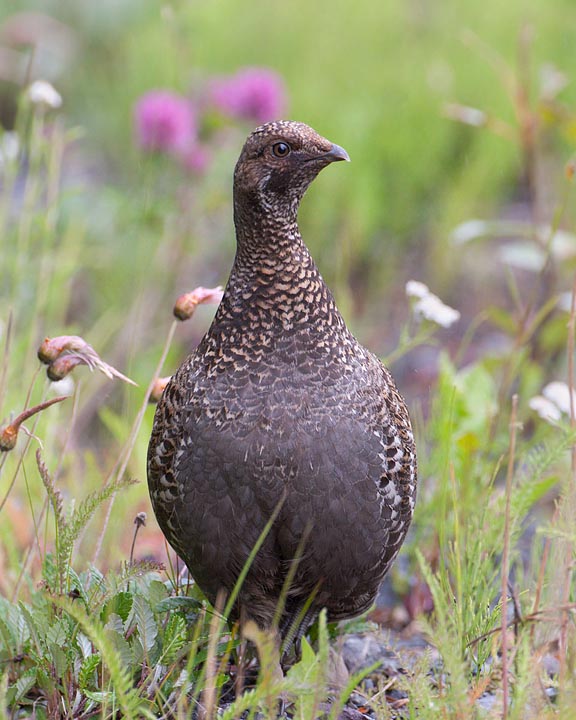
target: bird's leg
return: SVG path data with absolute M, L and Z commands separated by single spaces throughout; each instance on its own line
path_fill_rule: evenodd
M 292 610 L 286 613 L 281 629 L 282 642 L 281 649 L 281 661 L 284 661 L 293 646 L 298 660 L 301 653 L 301 640 L 308 629 L 313 623 L 318 615 L 318 609 L 313 603 L 318 590 L 317 586 L 309 597 L 305 600 L 298 602 Z

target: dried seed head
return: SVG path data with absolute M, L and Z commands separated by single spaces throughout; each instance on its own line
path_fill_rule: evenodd
M 167 377 L 157 378 L 154 383 L 154 384 L 150 393 L 149 400 L 150 403 L 158 403 L 163 393 L 166 386 L 171 378 L 171 376 L 165 376 Z
M 184 294 L 179 297 L 176 302 L 173 311 L 174 316 L 179 320 L 184 321 L 192 317 L 198 304 L 219 304 L 222 299 L 223 293 L 223 289 L 220 285 L 214 288 L 206 288 L 199 286 L 192 291 Z
M 4 425 L 0 430 L 0 452 L 8 452 L 14 449 L 18 436 L 19 426 L 12 424 Z
M 81 364 L 86 364 L 86 362 L 83 358 L 76 355 L 65 354 L 58 357 L 48 365 L 47 371 L 47 375 L 50 380 L 55 382 L 63 379 L 76 367 Z
M 0 430 L 0 452 L 7 452 L 13 450 L 16 444 L 19 431 L 22 426 L 22 423 L 37 413 L 49 407 L 66 399 L 66 396 L 60 396 L 46 401 L 26 410 L 21 413 L 10 423 L 3 426 Z
M 56 350 L 51 339 L 46 337 L 40 346 L 37 355 L 39 360 L 44 364 L 48 364 L 58 357 L 61 350 Z
M 42 363 L 49 364 L 48 377 L 52 380 L 60 380 L 79 364 L 85 364 L 92 370 L 97 369 L 109 378 L 118 378 L 132 385 L 136 384 L 109 364 L 103 361 L 93 347 L 80 336 L 59 336 L 55 338 L 45 338 L 38 351 L 38 357 Z
M 53 338 L 46 337 L 42 343 L 38 351 L 38 359 L 45 364 L 49 364 L 64 352 L 77 353 L 80 355 L 88 349 L 93 353 L 95 352 L 88 343 L 79 336 L 60 336 Z
M 138 526 L 139 527 L 146 526 L 147 516 L 146 512 L 140 512 L 135 516 L 134 523 L 134 524 Z

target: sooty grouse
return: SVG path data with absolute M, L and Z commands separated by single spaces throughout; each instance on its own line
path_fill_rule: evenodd
M 369 608 L 405 537 L 413 512 L 416 490 L 416 456 L 408 411 L 387 369 L 351 335 L 301 237 L 296 216 L 302 196 L 320 171 L 334 161 L 349 160 L 347 153 L 302 123 L 281 121 L 262 125 L 247 138 L 234 172 L 234 216 L 237 238 L 237 253 L 224 296 L 208 333 L 167 385 L 156 412 L 148 456 L 148 480 L 153 506 L 162 530 L 212 603 L 221 588 L 230 593 L 262 530 L 278 506 L 280 511 L 240 590 L 235 616 L 254 619 L 262 628 L 271 625 L 289 570 L 294 573 L 287 593 L 280 631 L 292 635 L 300 617 L 300 635 L 324 606 L 330 620 L 349 618 Z

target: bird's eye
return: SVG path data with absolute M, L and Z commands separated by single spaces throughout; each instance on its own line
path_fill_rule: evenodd
M 290 153 L 291 149 L 287 143 L 283 142 L 276 142 L 272 147 L 272 151 L 275 156 L 280 158 L 285 157 Z

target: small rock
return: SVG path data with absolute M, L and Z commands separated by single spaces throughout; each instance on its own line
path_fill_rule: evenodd
M 550 687 L 546 688 L 545 693 L 550 701 L 554 702 L 557 700 L 558 694 L 558 689 L 555 687 Z
M 559 660 L 554 654 L 546 653 L 542 658 L 541 662 L 543 670 L 551 677 L 557 677 L 560 672 L 560 664 Z
M 496 701 L 496 696 L 492 693 L 484 693 L 481 697 L 476 700 L 476 705 L 483 710 L 489 712 L 493 709 Z
M 356 692 L 354 692 L 350 695 L 349 702 L 358 707 L 364 706 L 366 704 L 366 700 L 363 696 Z
M 342 655 L 345 665 L 352 674 L 368 667 L 378 661 L 382 662 L 379 669 L 384 671 L 388 675 L 397 675 L 400 669 L 400 663 L 398 658 L 394 652 L 390 651 L 384 643 L 379 641 L 372 635 L 349 635 L 344 640 L 342 647 Z
M 338 717 L 338 720 L 366 720 L 366 715 L 358 710 L 354 708 L 350 707 L 344 707 Z

